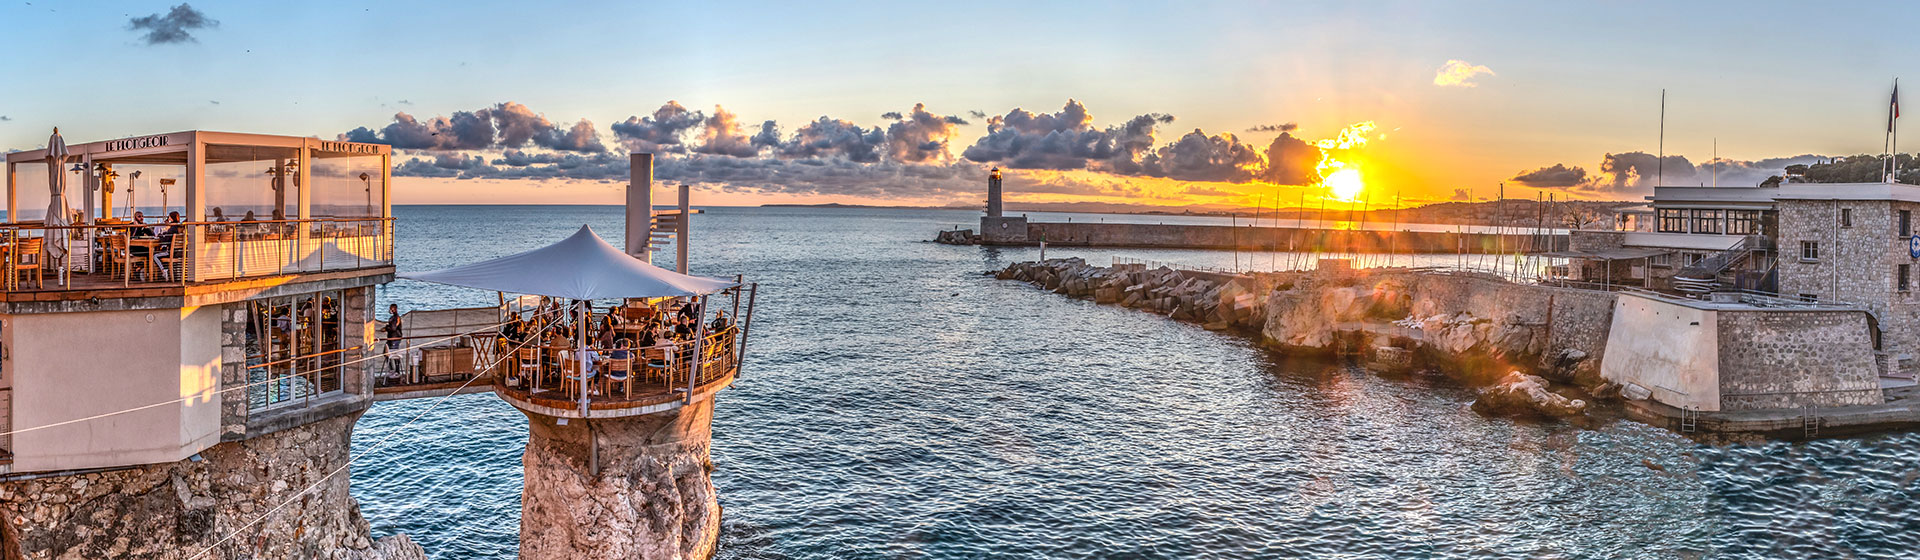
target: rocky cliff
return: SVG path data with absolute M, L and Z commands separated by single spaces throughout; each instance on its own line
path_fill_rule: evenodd
M 328 477 L 348 460 L 351 431 L 356 413 L 240 441 L 215 445 L 195 459 L 102 472 L 53 476 L 0 483 L 0 559 L 190 558 L 228 534 L 238 534 L 206 555 L 205 559 L 294 558 L 357 560 L 425 560 L 425 552 L 403 535 L 371 541 L 367 524 L 350 494 L 347 470 Z M 288 504 L 253 526 L 246 525 L 283 503 Z M 319 483 L 313 492 L 301 495 L 302 490 Z
M 552 417 L 529 413 L 529 440 L 523 461 L 525 467 L 520 558 L 524 560 L 576 560 L 582 558 L 625 558 L 670 560 L 711 558 L 717 543 L 721 513 L 710 475 L 712 466 L 709 454 L 713 400 L 704 400 L 674 411 L 620 418 L 573 419 L 562 425 Z

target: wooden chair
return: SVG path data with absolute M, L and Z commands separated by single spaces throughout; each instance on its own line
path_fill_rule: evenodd
M 34 281 L 34 285 L 36 289 L 43 287 L 44 271 L 41 265 L 45 257 L 43 253 L 44 247 L 44 238 L 27 238 L 17 241 L 10 266 L 12 271 L 10 276 L 18 286 L 20 276 L 32 272 Z
M 578 399 L 583 380 L 589 380 L 591 376 L 591 370 L 574 357 L 565 355 L 575 353 L 570 350 L 562 350 L 559 363 L 563 393 L 570 401 Z
M 187 260 L 185 253 L 185 246 L 186 234 L 182 232 L 171 236 L 164 253 L 156 255 L 156 259 L 164 268 L 163 277 L 169 281 L 173 281 L 184 278 L 184 265 Z
M 602 380 L 603 393 L 609 396 L 613 394 L 612 385 L 617 382 L 624 386 L 624 398 L 630 400 L 632 396 L 632 387 L 633 381 L 631 373 L 632 365 L 634 360 L 629 351 L 630 357 L 623 359 L 615 359 L 609 358 L 603 361 L 605 374 Z
M 518 350 L 517 357 L 513 370 L 515 375 L 522 381 L 532 380 L 528 389 L 530 394 L 539 387 L 543 368 L 543 362 L 540 349 L 535 347 L 524 347 Z M 510 382 L 509 387 L 515 384 Z M 531 377 L 527 373 L 531 371 Z
M 128 237 L 124 235 L 111 235 L 104 238 L 107 244 L 106 256 L 110 273 L 110 278 L 121 278 L 130 280 L 134 268 L 145 260 L 133 257 L 129 248 Z
M 672 386 L 670 381 L 672 368 L 671 359 L 665 348 L 654 347 L 641 350 L 645 361 L 642 366 L 643 378 L 650 381 L 656 379 L 667 385 Z

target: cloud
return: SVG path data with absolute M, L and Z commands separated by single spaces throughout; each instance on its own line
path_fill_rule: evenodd
M 340 139 L 357 142 L 388 144 L 397 149 L 412 150 L 477 150 L 495 148 L 518 148 L 529 144 L 553 150 L 580 152 L 603 152 L 607 150 L 592 123 L 583 119 L 563 130 L 524 105 L 513 102 L 503 102 L 492 107 L 471 111 L 456 111 L 449 117 L 437 117 L 424 121 L 406 112 L 396 113 L 392 122 L 377 131 L 366 127 L 359 127 L 339 135 Z
M 1828 156 L 1809 154 L 1748 161 L 1721 158 L 1696 165 L 1683 155 L 1669 155 L 1662 159 L 1652 154 L 1635 151 L 1604 154 L 1595 173 L 1589 173 L 1583 168 L 1558 163 L 1518 174 L 1512 180 L 1536 187 L 1561 188 L 1574 191 L 1611 195 L 1645 194 L 1660 183 L 1669 186 L 1755 186 L 1771 177 L 1782 174 L 1788 165 L 1809 164 L 1826 160 Z
M 1320 181 L 1317 169 L 1323 152 L 1317 146 L 1295 137 L 1284 131 L 1270 143 L 1265 152 L 1266 165 L 1258 175 L 1259 180 L 1278 185 L 1311 185 Z
M 1157 114 L 1140 115 L 1122 126 L 1103 130 L 1091 127 L 1092 119 L 1085 106 L 1070 98 L 1060 111 L 1053 113 L 1035 113 L 1017 108 L 1002 116 L 990 117 L 987 122 L 988 133 L 961 153 L 968 160 L 983 163 L 996 163 L 1008 168 L 1027 169 L 1070 170 L 1103 167 L 1124 174 L 1139 169 L 1134 158 L 1144 154 L 1146 146 L 1151 146 L 1154 125 L 1173 122 L 1172 116 Z
M 173 7 L 163 15 L 158 13 L 128 19 L 128 30 L 145 31 L 141 38 L 147 45 L 198 42 L 191 32 L 200 29 L 218 28 L 219 22 L 206 16 L 186 3 Z
M 1240 143 L 1230 132 L 1209 136 L 1200 130 L 1196 129 L 1177 140 L 1146 155 L 1141 162 L 1145 175 L 1183 180 L 1239 183 L 1249 181 L 1253 176 L 1252 168 L 1263 160 L 1253 147 Z
M 14 120 L 9 116 L 4 115 L 0 115 L 0 122 L 6 122 Z
M 910 162 L 942 161 L 951 159 L 950 146 L 952 139 L 958 135 L 958 127 L 968 122 L 955 116 L 942 116 L 927 111 L 923 103 L 917 103 L 910 112 L 904 115 L 897 112 L 888 113 L 896 122 L 888 125 L 886 135 L 889 156 L 895 161 Z
M 779 146 L 777 154 L 785 158 L 818 158 L 841 157 L 854 162 L 869 163 L 880 161 L 881 148 L 886 142 L 885 132 L 879 127 L 866 129 L 852 122 L 823 116 L 798 129 L 791 140 Z
M 1221 197 L 1239 196 L 1239 193 L 1208 187 L 1197 185 L 1189 185 L 1181 191 L 1184 194 L 1198 196 Z
M 737 115 L 727 111 L 716 104 L 714 114 L 703 121 L 703 129 L 700 137 L 701 143 L 693 150 L 698 153 L 738 157 L 752 157 L 759 154 L 761 146 L 745 133 L 738 121 Z
M 1492 76 L 1496 74 L 1489 68 L 1482 65 L 1474 65 L 1463 60 L 1451 59 L 1439 68 L 1433 80 L 1434 85 L 1445 87 L 1474 87 L 1478 86 L 1470 80 L 1481 74 Z
M 1520 173 L 1510 179 L 1529 186 L 1540 187 L 1568 187 L 1580 184 L 1587 180 L 1587 173 L 1585 169 L 1580 167 L 1569 167 L 1563 164 L 1556 164 L 1531 171 Z
M 676 101 L 670 100 L 655 111 L 652 115 L 645 117 L 631 116 L 623 122 L 613 124 L 611 128 L 622 144 L 631 150 L 645 152 L 686 152 L 682 136 L 687 131 L 705 124 L 705 116 L 696 111 L 690 111 Z
M 1248 128 L 1246 132 L 1290 132 L 1295 131 L 1299 126 L 1295 123 L 1288 123 L 1260 125 Z
M 1456 188 L 1448 199 L 1452 201 L 1471 201 L 1471 196 L 1469 190 L 1462 188 Z
M 970 116 L 976 119 L 984 119 L 988 118 L 988 114 L 982 111 L 976 110 L 971 110 L 967 112 Z

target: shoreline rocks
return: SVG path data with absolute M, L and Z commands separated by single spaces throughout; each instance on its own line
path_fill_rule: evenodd
M 1481 415 L 1566 418 L 1579 416 L 1585 413 L 1589 403 L 1581 399 L 1574 399 L 1550 391 L 1548 381 L 1538 376 L 1512 371 L 1495 384 L 1481 389 L 1471 408 Z

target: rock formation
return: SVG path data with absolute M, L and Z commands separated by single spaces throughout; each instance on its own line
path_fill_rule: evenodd
M 1494 416 L 1521 416 L 1570 417 L 1582 415 L 1588 405 L 1585 401 L 1566 397 L 1549 391 L 1547 380 L 1515 371 L 1509 373 L 1493 385 L 1481 389 L 1472 409 L 1478 413 Z
M 717 544 L 721 513 L 710 475 L 712 468 L 709 453 L 713 400 L 705 399 L 674 411 L 618 418 L 572 419 L 561 425 L 555 417 L 530 413 L 522 508 L 520 558 L 524 560 L 576 560 L 582 558 L 703 559 L 711 557 Z
M 423 560 L 426 553 L 402 534 L 372 542 L 367 523 L 349 492 L 349 472 L 339 469 L 348 460 L 351 429 L 358 413 L 325 420 L 241 441 L 218 444 L 193 459 L 109 471 L 52 476 L 0 483 L 0 557 L 12 559 L 189 558 L 229 534 L 237 535 L 216 548 L 207 558 L 319 558 L 361 560 Z M 248 524 L 283 503 L 288 504 L 253 526 Z M 318 483 L 312 493 L 300 493 Z

